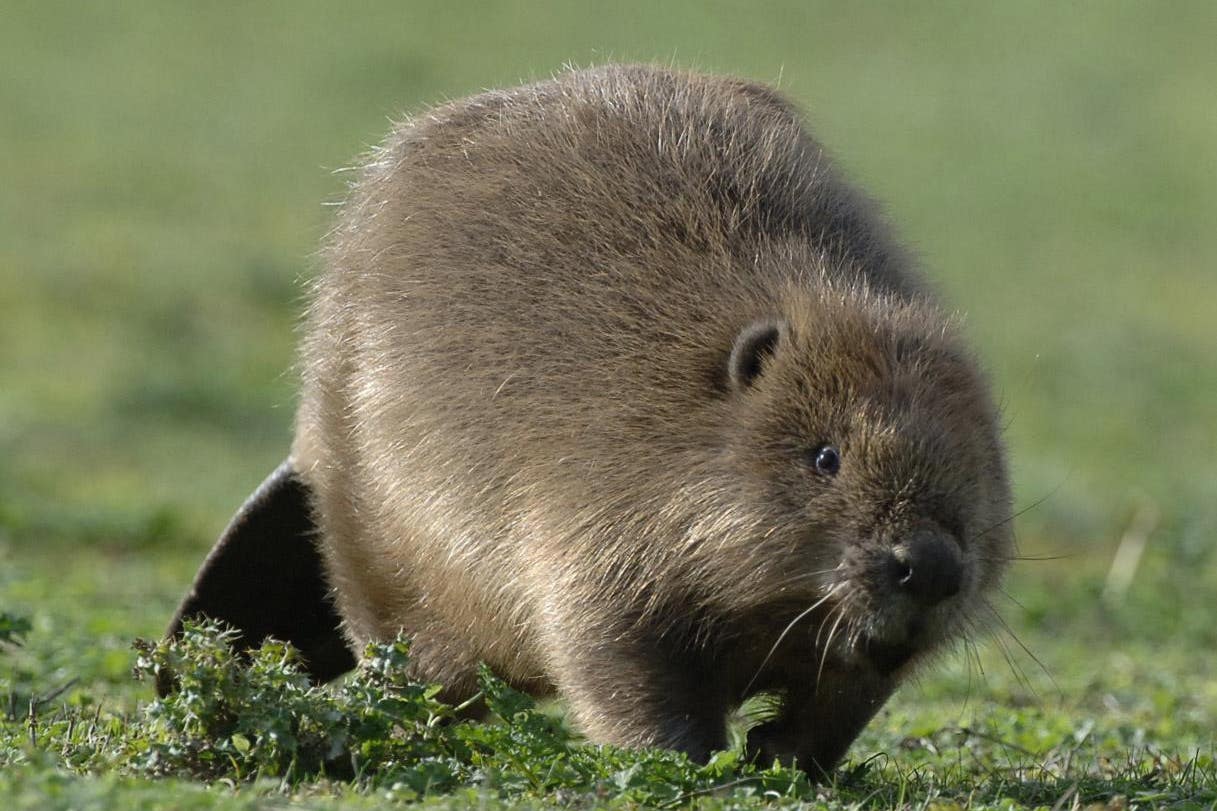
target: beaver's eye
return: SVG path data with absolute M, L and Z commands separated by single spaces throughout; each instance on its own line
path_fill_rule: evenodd
M 835 476 L 840 468 L 840 453 L 836 447 L 829 445 L 823 445 L 812 452 L 811 457 L 813 461 L 813 466 L 817 473 L 829 476 Z

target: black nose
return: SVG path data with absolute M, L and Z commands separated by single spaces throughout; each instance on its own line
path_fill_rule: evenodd
M 893 549 L 889 563 L 889 570 L 891 581 L 897 590 L 906 594 L 924 606 L 933 606 L 958 593 L 961 587 L 963 569 L 961 552 L 954 538 L 942 532 L 923 529 L 911 534 Z

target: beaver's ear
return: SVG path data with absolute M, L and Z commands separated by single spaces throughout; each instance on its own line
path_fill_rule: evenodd
M 751 386 L 767 364 L 775 355 L 779 345 L 786 335 L 788 330 L 786 322 L 776 319 L 763 319 L 754 322 L 742 329 L 737 336 L 728 361 L 728 379 L 732 390 L 741 391 Z

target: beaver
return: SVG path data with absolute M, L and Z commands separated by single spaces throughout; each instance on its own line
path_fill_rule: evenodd
M 474 693 L 479 661 L 520 689 L 563 697 L 578 728 L 593 742 L 673 748 L 700 760 L 725 744 L 725 715 L 751 691 L 774 691 L 785 697 L 778 717 L 750 731 L 750 749 L 822 772 L 832 767 L 903 677 L 982 621 L 1011 549 L 1009 485 L 996 405 L 960 332 L 870 201 L 841 178 L 792 105 L 772 89 L 746 81 L 644 66 L 610 65 L 450 103 L 399 124 L 367 160 L 329 238 L 303 335 L 303 389 L 290 458 L 243 508 L 213 552 L 170 628 L 197 612 L 230 621 L 251 646 L 270 634 L 295 642 L 316 679 L 327 680 L 353 665 L 352 649 L 405 632 L 412 638 L 411 671 L 460 699 Z

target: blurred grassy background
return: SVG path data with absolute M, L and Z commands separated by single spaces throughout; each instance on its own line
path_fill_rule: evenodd
M 1176 638 L 1176 661 L 1216 692 L 1213 669 L 1187 652 L 1217 647 L 1217 552 L 1217 5 L 1122 3 L 875 4 L 779 3 L 331 3 L 327 2 L 59 4 L 5 0 L 0 7 L 0 606 L 33 614 L 44 639 L 39 668 L 120 684 L 129 666 L 127 639 L 157 634 L 203 553 L 236 506 L 287 451 L 294 397 L 294 327 L 316 248 L 344 186 L 340 169 L 385 133 L 389 118 L 480 89 L 548 75 L 569 61 L 654 60 L 779 82 L 850 174 L 881 201 L 953 306 L 962 311 L 1005 404 L 1016 473 L 1023 551 L 1062 559 L 1019 563 L 1005 608 L 1011 623 L 1057 675 L 1087 637 L 1148 649 Z M 1148 544 L 1128 591 L 1105 609 L 1097 599 L 1117 546 L 1130 529 Z

